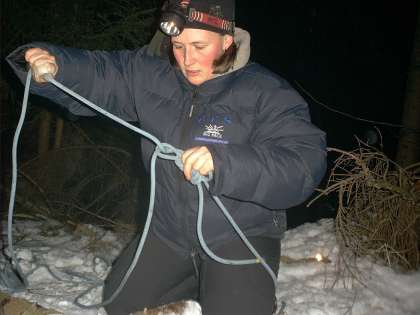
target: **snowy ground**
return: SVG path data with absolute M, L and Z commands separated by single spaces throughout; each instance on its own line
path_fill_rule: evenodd
M 285 315 L 342 315 L 346 314 L 361 315 L 420 315 L 420 271 L 409 274 L 399 274 L 386 267 L 362 261 L 358 264 L 367 287 L 341 279 L 337 281 L 337 246 L 333 232 L 333 220 L 325 219 L 313 224 L 305 224 L 287 232 L 282 243 L 282 259 L 280 263 L 279 282 L 277 294 L 278 300 L 286 302 Z M 42 306 L 60 311 L 67 315 L 94 315 L 105 314 L 102 309 L 82 310 L 72 303 L 75 297 L 88 289 L 99 285 L 98 289 L 90 291 L 81 301 L 86 304 L 100 303 L 101 290 L 100 286 L 108 271 L 112 261 L 118 254 L 127 240 L 127 234 L 120 235 L 88 225 L 82 225 L 71 233 L 55 223 L 50 222 L 18 221 L 15 225 L 15 249 L 23 270 L 28 273 L 29 289 L 25 292 L 13 295 L 37 302 Z M 197 309 L 187 308 L 183 315 L 200 315 Z M 327 262 L 319 262 L 314 259 L 317 254 L 321 254 Z

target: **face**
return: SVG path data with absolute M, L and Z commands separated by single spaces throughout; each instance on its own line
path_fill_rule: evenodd
M 229 35 L 222 35 L 214 32 L 198 29 L 185 28 L 179 36 L 173 37 L 171 39 L 173 46 L 173 52 L 176 60 L 181 70 L 190 83 L 195 85 L 199 85 L 214 77 L 213 70 L 213 62 L 221 56 L 224 52 L 233 42 L 233 37 Z

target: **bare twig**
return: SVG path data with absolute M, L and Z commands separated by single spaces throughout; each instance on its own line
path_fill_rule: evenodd
M 383 153 L 359 141 L 359 149 L 349 152 L 334 148 L 327 149 L 340 155 L 336 160 L 325 188 L 309 204 L 321 197 L 334 192 L 338 194 L 338 205 L 336 221 L 337 237 L 342 251 L 353 253 L 356 257 L 363 256 L 371 256 L 377 261 L 381 261 L 394 268 L 403 269 L 416 269 L 420 267 L 420 191 L 416 186 L 420 163 L 415 164 L 404 169 L 390 159 Z M 357 275 L 356 267 L 344 261 L 344 265 L 353 276 Z M 348 258 L 348 254 L 341 256 Z

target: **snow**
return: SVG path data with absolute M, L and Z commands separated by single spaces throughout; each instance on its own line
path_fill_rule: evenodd
M 360 277 L 364 285 L 345 276 L 340 268 L 337 242 L 334 233 L 334 223 L 332 219 L 323 219 L 315 223 L 308 223 L 286 232 L 282 245 L 282 256 L 278 278 L 277 299 L 286 304 L 284 311 L 286 315 L 342 315 L 346 314 L 363 315 L 395 315 L 399 314 L 412 315 L 420 315 L 420 271 L 408 273 L 399 273 L 389 268 L 372 262 L 365 258 L 359 259 L 357 263 Z M 85 293 L 79 301 L 85 304 L 95 304 L 100 302 L 103 281 L 110 269 L 111 264 L 131 236 L 126 233 L 115 233 L 90 225 L 80 225 L 73 232 L 54 221 L 44 222 L 26 220 L 15 222 L 14 227 L 15 251 L 23 271 L 28 275 L 29 287 L 27 291 L 12 295 L 36 302 L 47 308 L 51 308 L 68 315 L 106 315 L 104 309 L 81 309 L 72 303 L 79 294 Z M 201 315 L 201 310 L 196 302 L 188 302 L 182 315 Z M 318 261 L 314 258 L 318 254 L 322 255 L 324 261 Z

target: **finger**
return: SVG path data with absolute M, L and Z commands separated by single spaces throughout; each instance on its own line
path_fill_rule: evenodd
M 29 61 L 28 61 L 31 66 L 36 65 L 40 63 L 47 62 L 51 63 L 56 64 L 56 60 L 54 56 L 46 54 L 36 54 L 31 56 L 30 55 Z
M 193 163 L 191 168 L 191 172 L 196 171 L 203 175 L 204 175 L 203 173 L 205 166 L 208 161 L 205 155 L 202 155 L 198 157 L 197 158 L 194 163 Z
M 198 168 L 197 168 L 201 175 L 207 176 L 211 171 L 215 171 L 214 170 L 213 160 L 210 152 L 209 152 L 205 154 L 202 159 L 202 160 L 206 161 Z
M 46 52 L 45 50 L 38 48 L 30 48 L 32 49 L 28 49 L 25 53 L 25 59 L 28 63 L 29 62 L 31 58 L 35 55 L 39 55 Z
M 47 51 L 39 48 L 33 48 L 25 51 L 25 58 L 31 67 L 33 71 L 33 76 L 36 82 L 45 82 L 43 76 L 48 73 L 54 76 L 58 72 L 58 67 L 56 63 L 56 58 Z
M 31 64 L 40 59 L 43 59 L 48 60 L 52 62 L 55 62 L 55 57 L 52 55 L 47 51 L 40 49 L 36 49 L 28 51 L 27 51 L 25 55 L 25 60 Z
M 185 177 L 189 180 L 191 178 L 190 173 L 191 175 L 191 162 L 193 161 L 186 162 L 190 159 L 191 155 L 200 147 L 194 147 L 187 150 L 185 150 L 181 157 L 182 163 L 184 167 L 184 173 Z
M 53 64 L 48 62 L 44 62 L 32 67 L 34 77 L 36 82 L 46 82 L 46 80 L 44 77 L 45 74 L 50 74 L 54 76 L 57 70 L 56 66 Z
M 54 77 L 58 70 L 58 66 L 55 62 L 55 57 L 51 56 L 48 56 L 42 55 L 40 56 L 33 56 L 29 59 L 33 61 L 30 64 L 31 68 L 33 69 L 33 73 L 34 77 L 37 82 L 46 82 L 43 76 L 46 74 L 52 74 Z
M 46 82 L 47 80 L 44 76 L 45 74 L 49 74 L 53 76 L 54 76 L 55 70 L 55 68 L 53 64 L 47 63 L 37 69 L 36 74 L 36 76 L 40 82 L 41 81 Z
M 189 149 L 184 151 L 181 157 L 182 163 L 185 164 L 186 159 L 198 148 L 196 147 Z
M 188 180 L 190 180 L 192 176 L 192 171 L 193 169 L 199 171 L 202 166 L 206 163 L 206 156 L 209 150 L 205 147 L 197 147 L 190 150 L 192 151 L 187 153 L 189 154 L 186 158 L 184 164 L 184 174 Z M 207 158 L 211 157 L 211 155 L 210 154 Z
M 201 152 L 203 153 L 202 154 L 198 156 L 192 166 L 192 169 L 200 172 L 200 174 L 205 175 L 202 173 L 206 173 L 209 168 L 210 170 L 212 163 L 212 157 L 210 153 L 206 150 Z
M 186 152 L 184 162 L 184 173 L 185 177 L 189 180 L 191 179 L 192 170 L 192 166 L 195 162 L 198 156 L 201 155 L 201 152 L 199 152 L 200 148 L 199 147 L 195 147 L 187 151 Z
M 200 170 L 200 173 L 205 176 L 209 175 L 209 173 L 214 171 L 214 166 L 212 157 L 210 153 L 209 154 L 209 158 L 206 159 L 206 162 Z
M 47 68 L 45 69 L 51 71 L 51 73 L 54 72 L 54 71 L 56 67 L 55 61 L 48 58 L 43 58 L 37 60 L 31 64 L 31 67 L 35 69 L 40 69 Z

